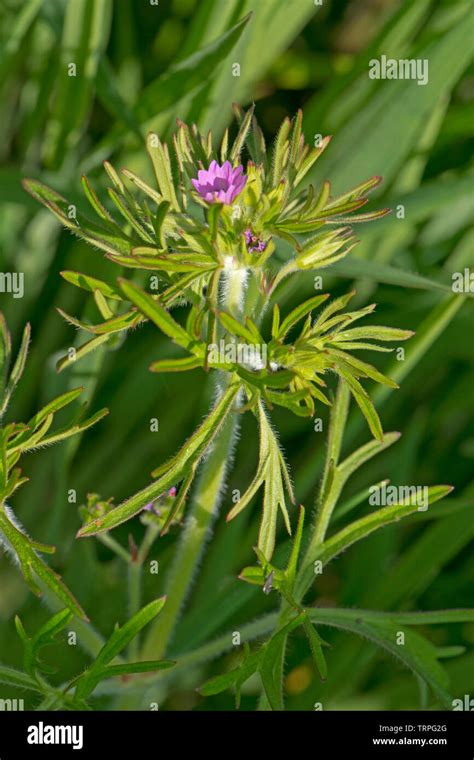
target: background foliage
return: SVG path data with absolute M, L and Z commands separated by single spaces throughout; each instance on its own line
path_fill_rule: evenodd
M 114 621 L 127 619 L 126 572 L 111 550 L 93 540 L 76 541 L 77 505 L 68 503 L 68 489 L 77 489 L 79 504 L 93 491 L 118 502 L 148 482 L 150 471 L 178 448 L 184 436 L 197 426 L 211 399 L 202 372 L 191 377 L 150 375 L 149 361 L 160 355 L 160 337 L 149 324 L 131 335 L 119 351 L 99 352 L 58 376 L 54 364 L 77 337 L 54 308 L 80 315 L 87 298 L 60 278 L 60 270 L 79 270 L 106 279 L 116 276 L 109 261 L 66 232 L 21 189 L 23 176 L 39 177 L 83 207 L 79 185 L 82 170 L 103 190 L 102 160 L 109 158 L 152 182 L 142 144 L 150 128 L 168 139 L 178 117 L 219 134 L 232 120 L 231 102 L 256 103 L 256 113 L 269 141 L 283 118 L 303 106 L 305 135 L 334 134 L 331 148 L 312 171 L 314 181 L 330 178 L 338 192 L 376 173 L 384 177 L 375 206 L 405 204 L 406 218 L 402 222 L 393 214 L 359 231 L 360 245 L 325 277 L 325 286 L 339 296 L 355 282 L 358 305 L 377 301 L 377 322 L 418 331 L 403 363 L 394 362 L 399 392 L 374 394 L 385 429 L 402 431 L 401 441 L 365 466 L 348 486 L 347 497 L 387 476 L 395 484 L 452 483 L 456 489 L 432 520 L 429 514 L 389 527 L 346 552 L 320 579 L 318 604 L 408 611 L 473 606 L 474 398 L 472 391 L 472 305 L 450 295 L 451 274 L 472 265 L 472 139 L 469 128 L 473 118 L 472 4 L 468 2 L 336 0 L 317 7 L 309 0 L 163 0 L 156 6 L 130 0 L 3 0 L 0 10 L 0 82 L 2 106 L 0 125 L 0 270 L 25 272 L 25 298 L 0 293 L 1 304 L 17 346 L 26 320 L 31 322 L 33 339 L 28 369 L 12 403 L 12 418 L 25 420 L 54 396 L 83 384 L 92 413 L 107 405 L 111 413 L 94 428 L 24 462 L 30 482 L 16 497 L 15 508 L 22 522 L 37 539 L 59 546 L 53 562 L 101 633 L 109 635 Z M 331 677 L 324 686 L 315 676 L 304 634 L 292 639 L 286 663 L 287 708 L 307 709 L 320 700 L 328 708 L 401 709 L 419 705 L 417 682 L 394 661 L 349 634 L 325 629 Z M 220 518 L 169 654 L 180 655 L 274 607 L 273 598 L 235 580 L 242 567 L 251 563 L 259 515 L 250 509 L 230 525 Z M 297 499 L 311 511 L 324 457 L 323 433 L 314 432 L 312 422 L 276 409 L 273 416 L 293 474 Z M 17 571 L 0 557 L 0 658 L 14 667 L 21 662 L 21 647 L 12 618 L 18 611 L 28 631 L 39 627 L 49 613 L 30 595 Z M 140 696 L 146 706 L 155 695 L 162 709 L 228 709 L 234 705 L 229 692 L 203 699 L 194 688 L 233 663 L 231 654 L 223 661 L 177 669 L 171 689 Z M 430 627 L 429 635 L 437 646 L 464 644 L 466 652 L 446 664 L 454 697 L 474 692 L 474 625 L 466 623 Z M 367 78 L 368 60 L 380 56 L 429 58 L 429 85 Z M 224 506 L 230 506 L 231 488 L 243 489 L 253 473 L 257 445 L 251 419 L 245 421 Z M 146 578 L 146 598 L 156 598 L 177 537 L 173 530 L 152 547 L 161 574 Z M 81 648 L 63 644 L 55 649 L 54 660 L 64 680 L 89 661 Z M 303 274 L 284 294 L 285 308 L 314 293 L 312 277 Z M 136 706 L 136 696 L 123 692 L 101 697 L 101 707 Z M 253 708 L 259 693 L 252 678 L 243 688 L 242 707 Z M 350 426 L 352 445 L 367 440 L 357 412 Z M 136 521 L 115 531 L 124 544 L 131 529 L 137 541 L 143 527 Z M 70 60 L 87 74 L 73 79 L 66 74 Z M 150 433 L 151 417 L 159 418 L 160 432 Z M 234 62 L 240 63 L 241 77 L 231 75 Z M 252 10 L 248 23 L 235 27 Z

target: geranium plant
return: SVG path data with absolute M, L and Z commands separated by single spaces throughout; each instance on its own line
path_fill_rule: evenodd
M 243 569 L 240 578 L 282 598 L 280 611 L 243 630 L 244 654 L 240 667 L 203 685 L 202 694 L 213 694 L 231 686 L 237 689 L 254 673 L 259 672 L 263 686 L 263 705 L 283 709 L 283 667 L 287 636 L 301 625 L 307 636 L 320 676 L 328 677 L 319 625 L 341 627 L 371 639 L 399 658 L 430 686 L 439 701 L 448 706 L 450 700 L 436 647 L 407 628 L 405 647 L 396 646 L 395 632 L 417 623 L 469 619 L 470 612 L 404 613 L 395 617 L 376 612 L 312 607 L 319 573 L 348 546 L 386 525 L 419 510 L 411 498 L 383 507 L 327 536 L 336 510 L 347 512 L 353 505 L 340 504 L 343 487 L 356 470 L 399 439 L 399 432 L 384 432 L 367 387 L 371 380 L 396 389 L 396 383 L 358 355 L 362 351 L 385 352 L 411 337 L 411 331 L 377 325 L 370 319 L 376 305 L 349 310 L 354 291 L 337 298 L 321 292 L 289 311 L 280 309 L 279 296 L 295 274 L 320 271 L 347 256 L 356 244 L 351 225 L 378 219 L 390 210 L 360 211 L 382 179 L 375 176 L 334 197 L 329 180 L 316 187 L 304 179 L 330 142 L 327 136 L 310 149 L 302 132 L 302 113 L 283 121 L 270 151 L 253 112 L 234 107 L 239 129 L 232 141 L 227 129 L 219 147 L 209 135 L 179 121 L 173 140 L 173 155 L 156 134 L 149 134 L 146 143 L 156 178 L 154 187 L 126 168 L 120 174 L 107 162 L 109 204 L 99 198 L 86 176 L 82 178 L 83 190 L 96 216 L 93 220 L 77 212 L 65 198 L 36 180 L 25 180 L 25 188 L 76 235 L 103 252 L 121 271 L 116 283 L 105 282 L 82 272 L 62 271 L 65 280 L 91 293 L 97 309 L 97 322 L 90 324 L 62 312 L 68 323 L 92 335 L 75 353 L 59 361 L 60 372 L 96 348 L 115 344 L 118 336 L 149 320 L 181 351 L 181 355 L 152 357 L 151 372 L 184 372 L 198 369 L 208 374 L 215 389 L 215 403 L 195 432 L 185 431 L 182 448 L 152 473 L 153 482 L 115 507 L 113 500 L 92 496 L 82 511 L 84 522 L 77 536 L 105 538 L 117 526 L 137 516 L 148 526 L 143 548 L 132 556 L 134 600 L 140 597 L 136 586 L 148 547 L 173 526 L 177 543 L 166 581 L 167 604 L 145 640 L 140 657 L 155 660 L 169 650 L 176 625 L 221 502 L 242 414 L 253 414 L 259 433 L 259 448 L 254 477 L 227 514 L 230 521 L 248 507 L 262 514 L 256 544 L 257 565 Z M 296 507 L 291 477 L 270 415 L 276 405 L 293 415 L 312 417 L 320 405 L 331 407 L 326 460 L 315 516 L 305 521 L 305 509 Z M 340 457 L 350 400 L 354 399 L 369 428 L 372 439 L 344 459 Z M 288 534 L 295 536 L 285 569 L 273 561 L 281 514 Z M 428 488 L 429 506 L 450 492 L 449 485 Z M 217 641 L 206 656 L 217 655 L 232 644 Z M 186 320 L 175 318 L 173 306 L 187 306 Z M 247 641 L 264 636 L 267 640 L 251 652 Z

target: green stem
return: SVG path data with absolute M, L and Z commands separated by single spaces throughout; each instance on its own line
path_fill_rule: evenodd
M 230 412 L 215 440 L 212 448 L 202 466 L 198 487 L 172 565 L 166 586 L 167 602 L 162 612 L 151 628 L 142 650 L 142 659 L 156 659 L 163 656 L 170 642 L 180 613 L 185 602 L 217 512 L 229 462 L 236 435 L 239 415 L 235 412 Z M 247 282 L 247 273 L 242 269 L 228 269 L 225 274 L 224 291 L 224 308 L 237 317 L 241 314 Z
M 135 560 L 130 563 L 128 567 L 128 604 L 129 618 L 131 618 L 140 610 L 142 595 L 141 591 L 142 579 L 142 564 Z M 131 641 L 128 648 L 128 658 L 131 662 L 136 661 L 139 655 L 139 636 L 137 635 Z
M 301 602 L 313 577 L 309 572 L 311 564 L 311 559 L 315 554 L 317 548 L 324 540 L 333 511 L 338 501 L 344 482 L 334 474 L 339 460 L 344 432 L 349 408 L 350 392 L 346 384 L 340 379 L 338 386 L 335 400 L 331 411 L 328 435 L 328 445 L 323 475 L 318 497 L 317 509 L 312 534 L 296 581 L 294 595 L 297 603 Z M 283 599 L 278 620 L 278 629 L 282 628 L 289 620 L 294 609 Z M 284 663 L 287 639 L 284 639 L 275 666 L 280 674 L 279 682 L 283 691 Z M 259 710 L 267 710 L 271 708 L 263 691 L 259 705 Z
M 230 268 L 225 272 L 224 295 L 224 306 L 226 310 L 237 317 L 242 311 L 244 293 L 247 285 L 248 271 L 244 268 L 238 268 L 234 269 Z
M 217 658 L 235 648 L 233 641 L 234 630 L 229 630 L 215 639 L 191 651 L 178 656 L 176 665 L 168 671 L 159 671 L 136 680 L 125 681 L 103 682 L 97 687 L 96 694 L 126 694 L 137 690 L 141 696 L 145 687 L 168 682 L 183 673 L 189 673 L 190 669 Z M 270 613 L 240 627 L 241 646 L 245 643 L 264 636 L 274 630 L 278 621 L 278 613 Z
M 155 525 L 150 525 L 147 529 L 144 537 L 135 557 L 131 557 L 129 562 L 128 573 L 129 611 L 130 618 L 139 612 L 142 604 L 142 588 L 143 566 L 145 561 L 152 546 L 160 531 L 160 527 Z M 140 646 L 140 636 L 135 636 L 130 643 L 128 653 L 130 661 L 135 661 L 139 658 Z
M 235 436 L 238 415 L 230 413 L 216 440 L 213 448 L 203 466 L 196 495 L 193 500 L 192 508 L 188 518 L 171 568 L 166 591 L 167 602 L 163 610 L 150 632 L 145 642 L 142 653 L 142 660 L 157 659 L 164 654 L 171 639 L 177 619 L 187 596 L 213 522 L 216 516 L 229 458 Z
M 160 532 L 160 526 L 156 525 L 149 525 L 146 532 L 142 542 L 138 551 L 137 560 L 142 566 L 147 558 L 152 546 L 154 543 Z
M 97 534 L 96 538 L 104 545 L 116 554 L 120 558 L 128 564 L 131 562 L 131 558 L 129 552 L 117 541 L 111 536 L 107 533 L 103 533 L 101 534 Z
M 316 549 L 324 540 L 331 517 L 340 495 L 341 487 L 338 478 L 333 475 L 339 461 L 344 431 L 349 408 L 350 392 L 346 383 L 340 380 L 337 389 L 336 398 L 331 411 L 328 438 L 328 445 L 324 470 L 319 494 L 318 503 L 313 530 L 302 565 L 302 570 L 308 563 L 308 559 L 314 555 Z M 297 600 L 301 602 L 301 597 L 297 596 Z

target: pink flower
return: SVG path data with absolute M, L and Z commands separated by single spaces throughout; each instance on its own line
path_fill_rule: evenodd
M 168 491 L 161 494 L 157 497 L 157 499 L 145 505 L 144 510 L 154 512 L 155 514 L 159 514 L 155 507 L 155 502 L 160 502 L 163 498 L 168 497 L 174 498 L 177 494 L 177 490 L 175 486 L 172 486 Z
M 264 241 L 255 236 L 251 228 L 247 228 L 244 232 L 248 252 L 263 252 L 267 246 L 267 242 Z
M 245 186 L 247 178 L 243 173 L 243 166 L 239 165 L 235 170 L 227 160 L 221 167 L 214 159 L 207 170 L 199 170 L 198 175 L 198 179 L 192 179 L 192 183 L 199 194 L 204 200 L 210 203 L 217 201 L 228 205 L 232 204 L 235 199 Z

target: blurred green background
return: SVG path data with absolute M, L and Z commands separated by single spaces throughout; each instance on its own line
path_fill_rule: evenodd
M 31 321 L 33 340 L 26 374 L 15 397 L 9 419 L 24 420 L 49 399 L 68 388 L 85 384 L 92 411 L 107 405 L 111 414 L 79 440 L 39 453 L 24 463 L 30 481 L 11 502 L 22 522 L 35 538 L 59 546 L 54 562 L 100 632 L 109 633 L 114 622 L 127 616 L 126 577 L 122 566 L 109 550 L 93 540 L 76 541 L 77 507 L 93 491 L 119 501 L 147 483 L 150 471 L 174 451 L 205 413 L 211 396 L 203 373 L 174 377 L 151 375 L 146 368 L 162 352 L 162 339 L 151 325 L 134 332 L 117 351 L 97 353 L 58 376 L 54 363 L 80 336 L 58 316 L 57 305 L 72 314 L 87 316 L 86 295 L 61 280 L 60 270 L 73 269 L 113 281 L 117 269 L 98 252 L 71 236 L 21 189 L 22 177 L 37 177 L 84 207 L 79 188 L 81 172 L 87 173 L 100 195 L 107 183 L 100 163 L 106 158 L 152 181 L 142 138 L 152 128 L 169 140 L 177 117 L 220 135 L 232 119 L 231 103 L 256 103 L 257 115 L 269 143 L 283 118 L 304 108 L 304 132 L 310 145 L 317 134 L 334 134 L 332 144 L 311 175 L 316 183 L 329 178 L 340 192 L 377 173 L 385 177 L 375 205 L 404 206 L 404 220 L 395 215 L 357 229 L 361 243 L 351 255 L 357 262 L 370 262 L 344 277 L 327 272 L 324 287 L 339 295 L 356 283 L 358 303 L 378 302 L 377 323 L 417 330 L 417 344 L 397 370 L 404 375 L 400 390 L 377 399 L 384 428 L 404 433 L 398 444 L 368 464 L 351 483 L 347 496 L 387 476 L 395 484 L 451 483 L 457 488 L 434 519 L 425 515 L 388 528 L 350 549 L 321 577 L 318 604 L 410 610 L 473 606 L 474 462 L 473 305 L 451 295 L 451 275 L 473 265 L 473 149 L 474 95 L 472 1 L 325 0 L 321 6 L 310 0 L 159 0 L 0 0 L 0 271 L 17 271 L 25 274 L 25 294 L 21 300 L 0 292 L 0 302 L 17 346 L 25 321 Z M 393 661 L 346 633 L 328 632 L 330 677 L 324 686 L 315 678 L 307 645 L 299 635 L 292 640 L 285 669 L 289 709 L 309 709 L 321 699 L 327 709 L 407 709 L 418 705 L 418 687 L 414 678 Z M 238 571 L 252 560 L 259 512 L 257 504 L 229 526 L 220 516 L 173 643 L 173 654 L 182 653 L 273 608 L 276 601 L 237 581 Z M 298 500 L 312 508 L 324 454 L 324 433 L 313 432 L 313 422 L 280 410 L 272 415 L 292 470 Z M 17 611 L 30 631 L 46 619 L 48 611 L 28 592 L 20 575 L 0 556 L 0 660 L 17 667 L 22 651 L 12 623 Z M 232 663 L 230 656 L 176 677 L 160 709 L 232 709 L 230 693 L 203 700 L 194 688 Z M 474 693 L 474 627 L 458 625 L 432 627 L 428 634 L 438 646 L 464 643 L 466 653 L 446 664 L 454 697 Z M 368 61 L 381 56 L 429 60 L 429 83 L 369 79 Z M 254 472 L 257 437 L 252 419 L 245 419 L 224 505 L 230 503 L 231 489 L 246 486 Z M 63 681 L 88 660 L 79 648 L 59 645 L 53 655 Z M 160 561 L 159 585 L 176 543 L 176 530 L 155 544 L 152 555 Z M 285 308 L 313 292 L 311 278 L 304 276 L 284 292 Z M 367 440 L 367 432 L 356 412 L 350 429 L 352 445 Z M 254 708 L 258 695 L 257 682 L 247 682 L 242 707 Z M 138 537 L 143 527 L 136 521 L 115 531 L 124 543 L 130 530 Z M 127 701 L 103 697 L 101 707 L 127 707 Z M 148 577 L 147 598 L 157 595 L 156 579 Z M 67 491 L 77 489 L 78 505 L 68 503 Z M 151 417 L 159 418 L 160 432 L 150 433 Z M 401 271 L 423 275 L 426 281 L 402 277 Z M 77 63 L 77 77 L 68 76 L 69 63 Z M 246 25 L 234 26 L 252 10 Z M 234 63 L 240 64 L 240 76 L 233 76 Z

